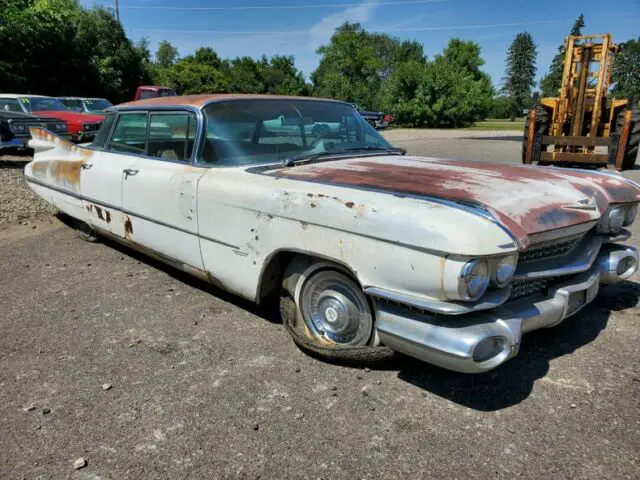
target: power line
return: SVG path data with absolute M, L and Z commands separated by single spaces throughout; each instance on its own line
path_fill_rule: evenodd
M 542 20 L 540 21 L 517 22 L 511 23 L 481 24 L 472 25 L 444 26 L 405 28 L 391 28 L 385 29 L 367 28 L 368 31 L 379 32 L 403 32 L 426 31 L 452 30 L 461 29 L 474 29 L 487 28 L 508 27 L 558 23 L 563 20 Z M 216 30 L 189 30 L 167 29 L 156 29 L 132 28 L 127 30 L 136 31 L 162 33 L 186 33 L 203 34 L 201 33 L 232 35 L 300 35 L 309 34 L 311 30 L 265 31 L 238 31 Z
M 119 7 L 122 9 L 132 10 L 136 9 L 141 10 L 176 10 L 217 11 L 240 10 L 254 10 L 297 9 L 346 8 L 347 7 L 376 6 L 388 6 L 418 4 L 440 3 L 450 0 L 402 0 L 404 1 L 382 2 L 347 3 L 294 5 L 250 5 L 232 6 L 210 7 L 194 7 L 172 6 L 155 6 L 149 5 L 127 6 Z

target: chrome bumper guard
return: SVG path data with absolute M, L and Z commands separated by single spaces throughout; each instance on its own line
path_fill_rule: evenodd
M 615 283 L 631 276 L 638 268 L 638 251 L 630 246 L 610 245 L 602 248 L 594 265 L 587 271 L 573 276 L 565 282 L 553 284 L 545 294 L 540 293 L 509 302 L 492 310 L 457 316 L 435 314 L 411 309 L 399 304 L 376 301 L 377 331 L 382 343 L 397 351 L 444 368 L 465 373 L 481 373 L 495 368 L 518 353 L 523 334 L 537 329 L 555 326 L 593 301 L 597 294 L 601 283 Z M 624 258 L 624 269 L 620 268 Z

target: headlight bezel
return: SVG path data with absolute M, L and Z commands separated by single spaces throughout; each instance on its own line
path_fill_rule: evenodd
M 609 208 L 601 218 L 598 224 L 598 233 L 611 234 L 616 234 L 620 232 L 624 224 L 626 213 L 626 208 L 622 205 L 614 205 Z M 616 224 L 611 225 L 615 218 Z
M 638 203 L 632 203 L 626 207 L 624 219 L 623 226 L 628 226 L 632 225 L 636 218 L 638 209 Z
M 504 256 L 497 257 L 491 266 L 492 282 L 497 288 L 503 288 L 510 284 L 514 277 L 517 269 L 519 255 L 518 252 Z M 502 262 L 509 262 L 509 270 L 505 278 L 501 279 L 499 275 Z

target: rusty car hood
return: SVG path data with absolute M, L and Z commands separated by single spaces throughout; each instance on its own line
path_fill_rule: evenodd
M 529 236 L 547 231 L 598 220 L 611 203 L 636 202 L 640 200 L 640 188 L 621 176 L 555 168 L 511 165 L 498 163 L 456 161 L 422 157 L 390 156 L 376 156 L 302 165 L 272 170 L 266 174 L 277 177 L 386 192 L 400 196 L 407 195 L 448 200 L 482 206 L 516 237 L 521 246 L 526 246 Z

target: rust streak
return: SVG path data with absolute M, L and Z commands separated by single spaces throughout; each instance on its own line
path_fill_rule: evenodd
M 95 207 L 96 213 L 99 219 L 103 221 L 105 220 L 104 215 L 103 217 L 103 212 L 102 208 L 96 205 Z
M 81 167 L 84 162 L 82 161 L 77 161 L 57 160 L 51 162 L 51 175 L 60 183 L 70 183 L 76 185 L 80 184 Z
M 124 230 L 125 238 L 129 240 L 131 240 L 131 238 L 133 233 L 133 229 L 131 220 L 129 216 L 125 215 L 124 218 Z

